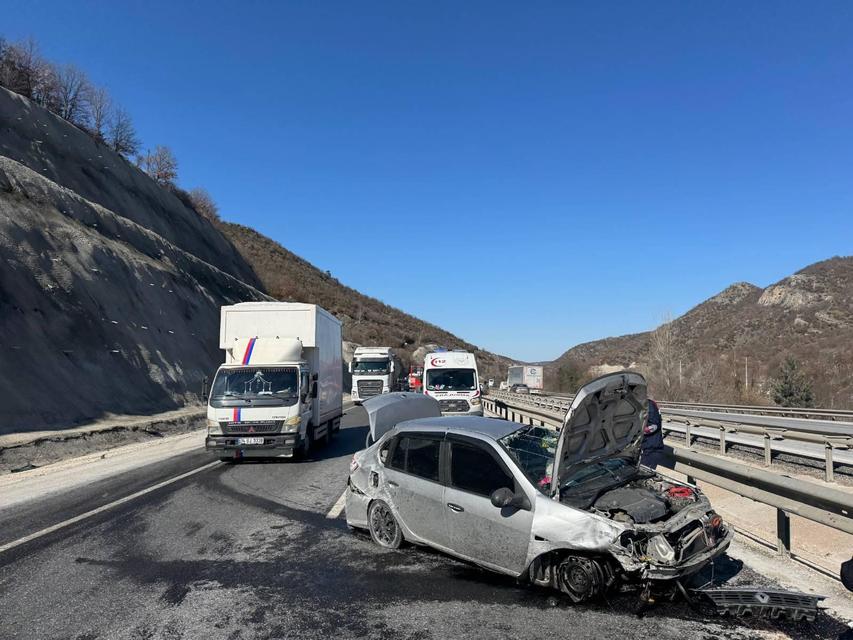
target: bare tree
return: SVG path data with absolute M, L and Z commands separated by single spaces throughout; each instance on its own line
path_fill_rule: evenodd
M 148 151 L 144 156 L 140 156 L 137 160 L 137 164 L 156 181 L 163 185 L 173 184 L 177 178 L 177 161 L 174 155 L 170 149 L 163 145 L 156 145 L 154 152 Z
M 674 401 L 680 399 L 682 383 L 680 369 L 682 365 L 682 355 L 677 343 L 671 315 L 667 314 L 663 319 L 662 324 L 652 332 L 650 340 L 648 371 L 651 384 L 655 390 L 656 395 L 662 400 Z
M 30 38 L 24 41 L 10 44 L 5 42 L 0 50 L 0 84 L 8 89 L 24 96 L 43 106 L 54 108 L 54 77 L 53 68 L 40 55 L 37 44 L 34 39 Z
M 208 192 L 202 188 L 194 188 L 189 194 L 192 205 L 196 212 L 202 216 L 212 221 L 219 220 L 219 215 L 218 206 Z
M 110 119 L 108 130 L 108 137 L 107 142 L 115 151 L 126 156 L 130 156 L 135 154 L 139 151 L 140 142 L 137 136 L 136 131 L 131 118 L 127 111 L 121 107 L 117 107 L 112 112 Z
M 105 88 L 101 87 L 93 87 L 89 96 L 89 108 L 92 132 L 98 140 L 103 141 L 107 139 L 108 131 L 112 123 L 113 109 L 112 100 Z
M 77 125 L 87 125 L 89 118 L 89 99 L 91 91 L 91 85 L 85 73 L 73 64 L 66 64 L 55 68 L 55 87 L 57 114 L 66 120 Z

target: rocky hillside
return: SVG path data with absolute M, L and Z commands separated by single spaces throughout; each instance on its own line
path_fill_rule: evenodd
M 71 125 L 22 98 L 0 88 L 0 359 L 0 392 L 5 400 L 0 415 L 0 433 L 65 427 L 113 413 L 138 414 L 174 409 L 197 397 L 202 378 L 212 372 L 220 360 L 217 337 L 220 305 L 265 297 L 251 268 L 212 225 L 122 158 Z
M 412 354 L 421 347 L 435 345 L 469 350 L 475 353 L 483 377 L 505 378 L 509 359 L 481 349 L 444 330 L 346 286 L 272 240 L 245 226 L 222 222 L 219 226 L 225 236 L 230 240 L 259 276 L 266 291 L 279 300 L 308 301 L 319 304 L 342 320 L 344 327 L 344 339 L 358 345 L 379 345 L 396 347 L 406 365 L 410 362 Z
M 674 349 L 682 363 L 682 379 L 690 381 L 697 375 L 696 389 L 687 393 L 701 393 L 705 378 L 705 390 L 714 386 L 723 401 L 749 400 L 766 402 L 769 382 L 785 357 L 792 356 L 800 362 L 812 382 L 819 405 L 853 408 L 853 257 L 836 257 L 811 265 L 765 289 L 746 283 L 738 283 L 700 304 L 672 322 Z M 569 349 L 552 364 L 552 370 L 572 366 L 580 368 L 618 366 L 648 367 L 652 333 L 646 332 L 585 343 Z M 747 356 L 749 360 L 750 388 L 744 388 Z
M 404 356 L 431 343 L 476 351 L 485 375 L 497 375 L 508 361 L 479 349 L 440 329 L 345 286 L 264 236 L 238 225 L 210 222 L 190 208 L 174 189 L 163 188 L 128 161 L 71 124 L 18 95 L 0 88 L 0 392 L 5 399 L 0 414 L 0 434 L 62 428 L 115 414 L 150 414 L 197 401 L 202 379 L 213 372 L 222 359 L 218 347 L 219 306 L 241 301 L 273 298 L 319 303 L 343 319 L 346 339 L 359 344 L 380 344 L 398 347 Z

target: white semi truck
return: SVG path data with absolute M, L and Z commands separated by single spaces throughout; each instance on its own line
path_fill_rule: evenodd
M 477 365 L 473 353 L 454 349 L 453 351 L 439 351 L 426 354 L 424 364 L 423 389 L 426 394 L 438 400 L 443 415 L 483 415 Z
M 544 387 L 544 369 L 542 366 L 528 365 L 515 365 L 508 367 L 507 387 L 511 389 L 515 385 L 525 385 L 533 392 L 540 392 Z
M 220 346 L 225 352 L 225 362 L 217 371 L 208 399 L 206 450 L 223 459 L 238 459 L 246 457 L 290 457 L 296 454 L 305 454 L 318 441 L 328 441 L 339 428 L 342 414 L 342 358 L 341 321 L 317 305 L 285 302 L 248 302 L 221 307 Z
M 360 405 L 362 401 L 370 397 L 399 390 L 398 379 L 400 363 L 391 347 L 357 347 L 354 352 L 353 358 L 348 369 L 352 375 L 352 384 L 351 397 L 355 404 Z

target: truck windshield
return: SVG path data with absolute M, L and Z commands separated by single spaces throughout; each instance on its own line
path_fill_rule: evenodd
M 277 404 L 290 404 L 296 400 L 298 391 L 298 367 L 269 367 L 267 368 L 245 368 L 223 369 L 218 372 L 212 387 L 211 398 L 212 404 L 231 400 L 242 401 L 264 400 L 264 405 Z
M 353 373 L 364 374 L 373 374 L 378 375 L 387 374 L 389 369 L 389 360 L 362 360 L 360 361 L 353 361 Z
M 432 369 L 427 371 L 427 389 L 432 390 L 455 391 L 472 391 L 477 389 L 476 378 L 476 371 L 473 369 Z

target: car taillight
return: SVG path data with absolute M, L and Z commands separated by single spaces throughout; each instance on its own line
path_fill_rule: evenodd
M 354 472 L 358 469 L 359 465 L 359 464 L 356 458 L 356 455 L 354 454 L 350 464 L 350 473 Z

